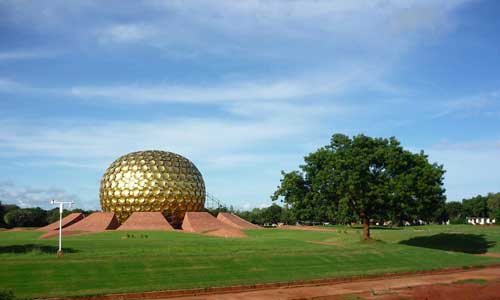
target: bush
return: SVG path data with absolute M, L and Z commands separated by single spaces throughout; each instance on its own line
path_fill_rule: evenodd
M 18 210 L 14 210 L 10 211 L 4 215 L 4 223 L 10 227 L 27 227 L 32 221 L 32 217 L 30 212 L 22 210 L 23 209 L 16 209 Z
M 461 216 L 457 216 L 457 217 L 450 220 L 450 224 L 467 224 L 467 221 L 465 217 Z
M 4 289 L 0 289 L 0 300 L 32 300 L 28 298 L 17 298 L 12 290 Z
M 10 227 L 38 227 L 47 225 L 47 215 L 46 211 L 40 208 L 28 208 L 26 209 L 18 209 L 12 210 L 8 212 L 4 215 L 4 220 L 6 225 Z
M 15 298 L 13 291 L 5 289 L 1 289 L 3 290 L 0 290 L 0 300 L 14 300 Z
M 500 225 L 500 208 L 499 211 L 498 209 L 494 215 L 495 220 L 496 224 L 495 222 L 496 225 Z

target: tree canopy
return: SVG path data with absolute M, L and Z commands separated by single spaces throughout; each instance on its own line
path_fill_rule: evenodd
M 363 239 L 370 239 L 370 220 L 392 220 L 398 222 L 406 220 L 431 220 L 437 211 L 444 206 L 445 198 L 443 184 L 444 169 L 442 165 L 431 164 L 423 152 L 415 153 L 405 150 L 395 138 L 374 138 L 363 135 L 358 135 L 351 138 L 342 134 L 334 134 L 329 144 L 304 157 L 305 164 L 300 166 L 300 171 L 282 172 L 283 177 L 277 189 L 271 198 L 276 201 L 280 199 L 291 207 L 298 219 L 327 220 L 339 222 L 347 222 L 359 219 L 363 224 Z
M 482 195 L 478 195 L 474 197 L 462 200 L 462 215 L 469 217 L 489 217 L 494 218 L 500 211 L 500 193 L 490 193 L 484 196 Z
M 54 208 L 50 210 L 45 210 L 39 207 L 33 208 L 21 208 L 16 205 L 10 204 L 3 204 L 0 201 L 0 227 L 5 227 L 9 228 L 18 227 L 40 227 L 59 220 L 59 208 Z M 80 212 L 88 215 L 94 211 L 87 211 L 80 209 L 75 209 L 71 210 L 63 210 L 63 217 L 64 217 L 73 212 Z

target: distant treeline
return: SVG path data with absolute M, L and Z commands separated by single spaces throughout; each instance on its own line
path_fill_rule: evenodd
M 229 212 L 234 214 L 252 223 L 261 225 L 268 224 L 278 224 L 276 223 L 294 224 L 298 221 L 297 219 L 290 209 L 278 205 L 274 203 L 271 206 L 263 208 L 255 208 L 251 210 L 237 210 L 232 207 L 228 207 L 222 206 L 217 209 L 207 209 L 211 214 L 216 217 L 219 212 Z
M 209 210 L 215 217 L 218 212 L 231 212 L 255 224 L 275 224 L 279 223 L 292 224 L 299 222 L 303 224 L 319 224 L 325 222 L 333 224 L 349 224 L 353 222 L 359 223 L 360 221 L 358 217 L 346 210 L 336 214 L 331 214 L 331 218 L 325 217 L 305 219 L 301 219 L 295 211 L 287 207 L 283 207 L 273 203 L 271 206 L 264 208 L 255 208 L 251 210 L 245 211 L 236 210 L 231 207 L 221 207 L 218 209 L 213 209 Z M 446 202 L 442 207 L 437 210 L 428 218 L 431 222 L 438 223 L 442 223 L 448 221 L 453 224 L 467 224 L 466 217 L 483 217 L 496 218 L 500 223 L 500 193 L 490 193 L 485 196 L 479 195 L 469 199 L 463 199 L 461 202 L 455 201 Z M 383 220 L 380 222 L 389 221 L 395 225 L 401 225 L 400 220 Z M 342 218 L 337 217 L 342 214 Z
M 444 211 L 447 218 L 453 223 L 457 224 L 466 223 L 466 217 L 483 217 L 496 219 L 497 224 L 500 224 L 500 193 L 490 193 L 485 196 L 479 195 L 469 199 L 463 199 L 462 202 L 454 201 L 446 203 Z
M 246 211 L 236 210 L 232 207 L 221 207 L 217 209 L 207 210 L 215 216 L 220 212 L 231 212 L 255 224 L 275 224 L 279 223 L 290 224 L 294 224 L 298 222 L 306 224 L 314 224 L 326 222 L 333 224 L 347 224 L 360 221 L 355 214 L 349 214 L 347 210 L 342 213 L 342 219 L 336 219 L 337 214 L 332 214 L 332 218 L 321 218 L 301 219 L 295 211 L 285 206 L 283 207 L 273 203 L 271 206 L 264 208 L 256 208 Z M 434 212 L 430 220 L 436 223 L 440 223 L 448 221 L 453 224 L 466 224 L 466 217 L 484 217 L 495 218 L 500 224 L 500 193 L 490 193 L 485 196 L 479 195 L 469 199 L 464 199 L 460 202 L 456 201 L 446 202 L 444 206 Z M 40 208 L 21 208 L 16 205 L 4 204 L 0 203 L 0 227 L 8 228 L 19 227 L 40 227 L 57 221 L 59 217 L 59 212 L 58 208 L 47 210 Z M 77 209 L 71 210 L 64 210 L 63 216 L 76 212 L 82 213 L 87 216 L 95 211 L 87 210 Z M 390 220 L 392 224 L 397 225 L 401 223 L 396 220 Z
M 19 206 L 10 204 L 3 204 L 0 201 L 0 227 L 6 228 L 21 227 L 42 227 L 59 220 L 59 208 L 55 208 L 50 210 L 46 210 L 38 207 L 34 208 L 20 208 Z M 82 213 L 87 215 L 93 212 L 80 209 L 63 210 L 63 218 L 71 213 Z

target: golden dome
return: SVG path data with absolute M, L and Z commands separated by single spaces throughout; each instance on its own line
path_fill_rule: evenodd
M 205 185 L 201 174 L 192 162 L 180 155 L 164 151 L 139 151 L 122 156 L 110 165 L 101 179 L 100 190 L 100 202 L 103 211 L 115 213 L 121 224 L 134 212 L 162 212 L 173 225 L 180 225 L 186 211 L 199 211 L 204 208 L 205 196 Z

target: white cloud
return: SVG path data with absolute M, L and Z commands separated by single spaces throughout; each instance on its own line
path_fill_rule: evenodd
M 253 32 L 259 32 L 259 34 L 276 33 L 277 29 L 284 31 L 320 29 L 324 32 L 353 31 L 363 28 L 370 31 L 382 31 L 387 29 L 402 28 L 404 32 L 430 26 L 430 23 L 440 22 L 437 16 L 447 13 L 466 1 L 389 1 L 337 1 L 333 2 L 328 0 L 312 1 L 303 0 L 299 1 L 275 1 L 271 2 L 258 0 L 252 1 L 219 1 L 215 2 L 206 0 L 188 4 L 184 1 L 156 1 L 156 7 L 179 17 L 200 25 L 205 25 L 225 31 L 233 31 L 239 34 Z M 386 27 L 370 28 L 375 22 Z M 260 28 L 268 28 L 267 32 L 261 31 Z M 334 23 L 338 26 L 330 26 Z
M 22 60 L 33 59 L 48 58 L 57 55 L 57 53 L 53 51 L 41 50 L 21 50 L 17 49 L 19 50 L 4 51 L 0 51 L 0 63 L 6 61 L 11 61 Z
M 51 208 L 50 201 L 54 199 L 61 201 L 73 201 L 78 205 L 80 199 L 75 195 L 69 193 L 63 189 L 53 187 L 49 188 L 38 188 L 27 186 L 18 186 L 9 181 L 0 182 L 0 199 L 4 203 L 15 204 L 23 208 L 28 207 L 34 207 Z
M 171 119 L 159 121 L 143 122 L 111 122 L 92 125 L 80 124 L 74 124 L 67 126 L 34 125 L 3 123 L 0 132 L 1 155 L 6 156 L 32 155 L 59 158 L 108 158 L 139 149 L 167 149 L 202 159 L 208 159 L 207 155 L 249 149 L 263 143 L 276 142 L 294 136 L 302 134 L 311 127 L 317 124 L 308 124 L 305 116 L 301 119 L 295 119 L 293 123 L 284 123 L 288 116 L 274 116 L 263 120 L 235 121 L 227 121 L 211 119 Z
M 104 166 L 106 165 L 106 161 L 97 159 L 88 159 L 84 161 L 80 160 L 77 161 L 56 159 L 45 158 L 42 160 L 25 160 L 13 162 L 13 165 L 21 167 L 30 167 L 28 168 L 37 167 L 61 167 L 73 169 L 82 169 L 99 170 L 103 170 Z M 0 156 L 9 154 L 0 152 Z
M 32 86 L 7 79 L 0 78 L 0 91 L 15 93 L 34 93 L 38 95 L 47 94 L 75 97 L 87 101 L 140 104 L 147 103 L 181 103 L 204 104 L 227 104 L 230 111 L 240 114 L 248 114 L 248 109 L 259 110 L 267 106 L 269 108 L 274 101 L 303 99 L 316 102 L 326 95 L 330 97 L 361 88 L 378 91 L 388 94 L 403 94 L 407 91 L 394 87 L 389 83 L 384 81 L 386 67 L 359 63 L 342 64 L 329 72 L 316 72 L 298 75 L 290 75 L 279 77 L 257 76 L 253 79 L 223 80 L 216 80 L 208 83 L 186 84 L 165 83 L 147 84 L 138 84 L 130 83 L 111 85 L 82 86 L 78 85 L 57 88 Z M 239 110 L 238 106 L 245 101 L 249 106 L 243 111 Z
M 246 153 L 242 151 L 235 154 L 227 153 L 220 155 L 211 155 L 206 158 L 205 162 L 206 166 L 212 169 L 212 170 L 223 169 L 227 170 L 233 168 L 239 169 L 251 167 L 266 166 L 274 164 L 278 166 L 280 162 L 288 162 L 297 160 L 300 155 L 290 154 L 282 153 L 284 154 L 273 154 L 251 153 Z
M 232 86 L 206 87 L 196 87 L 168 85 L 150 86 L 136 86 L 132 85 L 114 86 L 92 87 L 73 87 L 70 94 L 84 98 L 99 98 L 110 99 L 113 101 L 126 101 L 140 103 L 154 102 L 201 103 L 206 103 L 243 100 L 261 100 L 291 98 L 303 96 L 313 91 L 308 91 L 307 87 L 294 85 L 292 82 L 277 82 L 267 84 L 245 83 Z
M 155 28 L 154 32 L 145 39 L 137 40 L 141 47 L 147 45 L 163 49 L 169 53 L 176 52 L 184 54 L 191 52 L 190 58 L 202 54 L 210 54 L 221 55 L 283 58 L 302 56 L 303 44 L 318 46 L 309 48 L 309 55 L 326 47 L 335 59 L 336 45 L 341 44 L 349 49 L 363 52 L 370 56 L 382 53 L 398 55 L 410 45 L 414 43 L 419 34 L 437 34 L 454 26 L 449 14 L 466 1 L 331 1 L 257 1 L 197 1 L 192 3 L 183 1 L 158 1 L 149 3 L 150 8 L 161 12 L 148 19 L 139 19 L 136 24 L 117 24 L 113 26 L 142 27 L 146 23 L 149 29 Z M 108 26 L 100 30 L 106 35 Z M 386 59 L 390 59 L 390 55 L 386 55 Z
M 174 85 L 170 84 L 150 85 L 136 85 L 132 84 L 109 86 L 76 86 L 71 88 L 69 93 L 74 96 L 89 99 L 95 98 L 106 99 L 116 102 L 121 102 L 125 101 L 135 103 L 161 102 L 180 103 L 204 103 L 250 101 L 261 101 L 302 98 L 307 96 L 338 93 L 351 86 L 369 83 L 372 75 L 369 71 L 362 73 L 358 68 L 334 74 L 328 74 L 308 76 L 297 78 L 275 79 L 266 79 L 251 81 L 237 81 L 217 83 L 208 85 Z
M 41 96 L 54 95 L 68 95 L 68 92 L 66 90 L 58 88 L 40 87 L 32 86 L 32 85 L 17 81 L 10 78 L 0 77 L 0 92 L 8 94 L 36 94 Z
M 361 50 L 367 56 L 380 57 L 380 53 L 397 55 L 416 42 L 416 36 L 437 34 L 454 26 L 452 13 L 464 3 L 471 0 L 400 1 L 396 0 L 362 1 L 299 0 L 295 1 L 263 1 L 259 0 L 237 1 L 224 0 L 216 1 L 169 1 L 148 1 L 132 4 L 120 2 L 103 5 L 97 1 L 52 1 L 48 3 L 17 1 L 2 3 L 0 7 L 6 22 L 57 36 L 62 35 L 66 38 L 99 43 L 104 47 L 121 46 L 136 43 L 138 47 L 150 46 L 168 54 L 168 58 L 199 58 L 204 54 L 239 58 L 243 57 L 283 59 L 304 57 L 304 49 L 308 52 L 307 60 L 315 59 L 310 54 L 323 49 L 332 55 L 331 59 L 335 59 L 335 52 L 345 50 L 343 58 L 353 50 L 357 53 Z M 336 47 L 342 43 L 342 50 Z
M 471 116 L 500 116 L 500 92 L 496 91 L 485 92 L 457 99 L 444 102 L 439 109 L 442 111 L 434 115 L 435 118 L 439 118 L 443 117 L 452 116 L 464 117 Z
M 116 42 L 119 43 L 126 43 L 139 42 L 156 34 L 155 29 L 141 24 L 120 24 L 116 25 L 113 25 L 97 33 L 99 41 L 102 43 Z
M 6 90 L 10 90 L 15 89 L 19 87 L 19 84 L 16 82 L 12 80 L 5 78 L 0 78 L 0 91 Z
M 496 140 L 483 140 L 471 142 L 458 143 L 445 140 L 434 146 L 433 149 L 444 151 L 479 151 L 477 152 L 486 151 L 500 151 L 500 139 Z

